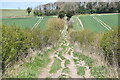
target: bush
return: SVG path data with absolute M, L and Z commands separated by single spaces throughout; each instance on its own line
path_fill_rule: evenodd
M 120 65 L 120 63 L 119 58 L 120 60 L 119 50 L 120 50 L 118 41 L 119 39 L 118 29 L 114 29 L 113 31 L 108 31 L 110 32 L 105 33 L 100 41 L 100 47 L 101 47 L 104 54 L 105 58 L 109 63 L 109 64 L 114 65 L 112 64 Z
M 46 30 L 42 30 L 38 28 L 31 31 L 30 29 L 25 29 L 14 26 L 16 25 L 10 26 L 4 26 L 3 24 L 2 29 L 2 40 L 0 40 L 0 41 L 2 45 L 2 53 L 1 52 L 0 54 L 2 54 L 3 67 L 4 69 L 8 64 L 12 66 L 15 62 L 23 59 L 26 58 L 27 55 L 29 55 L 29 50 L 30 48 L 34 50 L 38 49 L 39 50 L 43 49 L 45 47 L 50 46 L 54 46 L 58 41 L 60 37 L 60 35 L 61 35 L 59 30 L 54 29 L 54 26 L 52 29 L 51 27 Z
M 3 25 L 2 30 L 2 43 L 1 41 L 2 45 L 2 60 L 4 64 L 5 65 L 9 64 L 11 61 L 12 65 L 15 61 L 17 61 L 23 57 L 27 56 L 28 52 L 28 50 L 32 45 L 31 41 L 30 34 L 27 30 L 23 30 L 15 26 L 10 26 L 12 27 L 6 26 Z
M 80 42 L 81 45 L 85 45 L 86 43 L 86 45 L 90 44 L 94 41 L 95 37 L 95 34 L 89 30 L 84 30 L 80 31 L 72 31 L 70 34 L 70 36 L 73 42 L 74 41 L 75 42 L 76 41 Z
M 45 14 L 43 12 L 39 11 L 34 11 L 34 16 L 43 16 Z
M 47 25 L 48 27 L 53 29 L 58 30 L 56 31 L 63 30 L 64 29 L 65 21 L 61 19 L 57 18 L 51 18 L 53 19 L 49 19 Z
M 77 67 L 77 74 L 82 76 L 85 75 L 85 67 Z
M 106 76 L 107 72 L 107 71 L 106 67 L 102 66 L 98 66 L 100 67 L 92 67 L 91 72 L 92 75 L 97 78 L 104 78 Z
M 58 14 L 58 18 L 62 18 L 61 19 L 65 17 L 65 12 L 64 11 L 60 11 Z
M 74 12 L 72 11 L 68 11 L 66 15 L 68 17 L 67 19 L 69 22 L 70 18 L 74 15 Z

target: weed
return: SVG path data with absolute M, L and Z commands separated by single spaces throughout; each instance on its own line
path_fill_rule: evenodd
M 64 68 L 62 72 L 63 73 L 69 73 L 69 68 L 67 67 L 68 68 Z
M 70 61 L 68 60 L 66 60 L 64 64 L 66 67 L 69 63 L 70 65 Z
M 61 65 L 61 61 L 59 59 L 55 58 L 53 65 L 51 67 L 51 71 L 50 69 L 49 73 L 56 73 L 61 67 L 60 63 Z
M 82 76 L 85 75 L 85 67 L 78 67 L 77 70 L 77 74 Z
M 107 72 L 106 68 L 103 66 L 99 66 L 97 67 L 92 67 L 91 73 L 94 77 L 99 78 L 104 78 Z
M 63 60 L 66 58 L 63 56 L 61 56 L 63 55 L 59 53 L 58 56 Z

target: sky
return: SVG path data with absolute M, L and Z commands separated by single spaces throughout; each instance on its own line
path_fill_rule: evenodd
M 0 0 L 0 9 L 25 9 L 29 7 L 34 8 L 39 5 L 44 4 L 51 2 L 55 2 L 57 0 L 35 0 L 37 1 L 33 0 Z
M 0 0 L 0 9 L 25 9 L 29 7 L 35 8 L 35 7 L 39 5 L 44 4 L 51 2 L 62 1 L 68 1 L 66 2 L 71 1 L 69 2 L 76 1 L 74 2 L 79 1 L 97 1 L 95 0 Z M 108 0 L 111 1 L 116 1 L 114 2 L 119 1 L 120 1 L 120 0 Z M 107 0 L 97 0 L 100 1 L 109 1 Z

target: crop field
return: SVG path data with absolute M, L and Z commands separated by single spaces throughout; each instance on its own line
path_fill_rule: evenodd
M 27 16 L 28 15 L 26 10 L 22 10 L 10 9 L 0 9 L 0 10 L 2 13 L 2 17 L 13 16 Z M 31 16 L 33 16 L 33 10 L 31 13 Z
M 2 18 L 2 24 L 10 26 L 11 25 L 15 25 L 19 27 L 26 28 L 32 28 L 33 29 L 38 27 L 42 29 L 46 29 L 47 27 L 46 26 L 47 22 L 50 18 L 54 18 L 51 16 L 45 16 L 43 17 L 36 17 L 22 18 Z
M 96 32 L 109 31 L 113 29 L 114 27 L 118 27 L 118 14 L 98 14 L 94 15 L 88 15 L 74 16 L 73 19 L 74 25 L 73 23 L 73 28 L 76 30 L 88 29 L 93 31 Z

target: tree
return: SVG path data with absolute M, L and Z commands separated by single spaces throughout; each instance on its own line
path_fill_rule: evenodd
M 27 9 L 28 15 L 29 17 L 31 10 L 32 12 L 32 8 L 28 7 Z
M 61 19 L 65 17 L 65 12 L 64 11 L 60 11 L 58 15 L 58 18 L 62 18 Z
M 74 15 L 74 11 L 68 11 L 66 15 L 68 17 L 67 20 L 69 21 L 72 16 Z
M 79 6 L 78 10 L 77 11 L 78 13 L 83 14 L 85 13 L 85 7 L 83 6 Z

